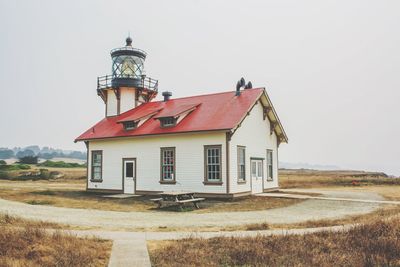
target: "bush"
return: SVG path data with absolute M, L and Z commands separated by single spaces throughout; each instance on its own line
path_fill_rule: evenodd
M 26 156 L 19 158 L 19 163 L 26 164 L 37 164 L 38 162 L 38 157 L 36 156 Z
M 47 160 L 44 162 L 37 165 L 40 166 L 46 167 L 63 168 L 74 168 L 85 167 L 85 165 L 84 164 L 74 163 L 67 163 L 63 161 L 55 161 Z
M 49 173 L 48 169 L 40 169 L 40 178 L 45 179 L 49 179 L 50 177 L 50 171 Z
M 0 165 L 7 165 L 7 164 L 4 160 L 0 160 Z
M 25 164 L 13 164 L 9 165 L 0 165 L 0 170 L 4 171 L 8 171 L 23 170 L 27 170 L 31 168 L 29 165 Z
M 5 171 L 1 171 L 0 169 L 0 179 L 8 179 L 8 177 L 9 177 L 7 172 Z

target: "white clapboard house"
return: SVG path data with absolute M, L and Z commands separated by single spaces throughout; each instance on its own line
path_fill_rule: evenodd
M 105 103 L 106 109 L 104 118 L 81 135 L 75 140 L 85 142 L 88 154 L 87 181 L 87 191 L 111 192 L 133 194 L 152 194 L 164 191 L 192 191 L 207 197 L 233 197 L 259 193 L 278 187 L 278 146 L 288 140 L 274 108 L 264 88 L 252 88 L 251 83 L 245 84 L 243 77 L 231 91 L 180 98 L 171 98 L 171 92 L 163 92 L 164 101 L 154 101 L 158 87 L 158 81 L 144 75 L 143 68 L 146 52 L 132 47 L 132 40 L 127 37 L 126 46 L 111 51 L 112 63 L 112 75 L 98 78 L 98 94 Z

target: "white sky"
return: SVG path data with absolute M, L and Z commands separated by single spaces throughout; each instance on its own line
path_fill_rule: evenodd
M 110 49 L 123 45 L 129 30 L 133 39 L 133 45 L 148 52 L 145 68 L 149 76 L 159 79 L 161 91 L 170 89 L 176 97 L 231 90 L 242 76 L 252 81 L 254 86 L 265 86 L 283 123 L 290 140 L 289 144 L 280 146 L 280 161 L 336 165 L 346 168 L 377 170 L 400 175 L 400 125 L 399 112 L 400 90 L 400 1 L 335 1 L 221 1 L 32 1 L 0 0 L 0 79 L 1 83 L 0 110 L 1 117 L 0 146 L 22 146 L 33 144 L 84 150 L 84 144 L 73 144 L 74 138 L 104 116 L 104 104 L 96 94 L 96 77 L 111 73 Z

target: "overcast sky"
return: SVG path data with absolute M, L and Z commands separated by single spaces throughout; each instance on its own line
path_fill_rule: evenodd
M 148 52 L 145 66 L 148 76 L 159 79 L 160 91 L 169 90 L 177 97 L 232 90 L 242 76 L 256 87 L 265 87 L 289 136 L 289 143 L 280 146 L 280 161 L 335 165 L 345 168 L 376 170 L 400 175 L 400 125 L 399 112 L 400 88 L 400 1 L 343 1 L 231 1 L 97 1 L 34 1 L 0 0 L 0 79 L 1 83 L 0 110 L 1 118 L 0 147 L 24 146 L 32 144 L 70 149 L 85 150 L 84 144 L 74 144 L 73 139 L 104 116 L 104 104 L 96 92 L 96 77 L 110 73 L 111 66 L 110 49 L 123 45 L 129 31 L 133 39 L 133 45 Z

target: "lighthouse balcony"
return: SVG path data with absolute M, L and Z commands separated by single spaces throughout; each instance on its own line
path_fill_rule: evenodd
M 133 75 L 125 75 L 121 77 L 116 77 L 112 75 L 107 75 L 105 76 L 101 76 L 97 78 L 97 90 L 99 91 L 107 89 L 123 87 L 134 87 L 145 91 L 149 91 L 152 93 L 158 93 L 158 80 L 148 77 L 143 75 L 138 77 Z

